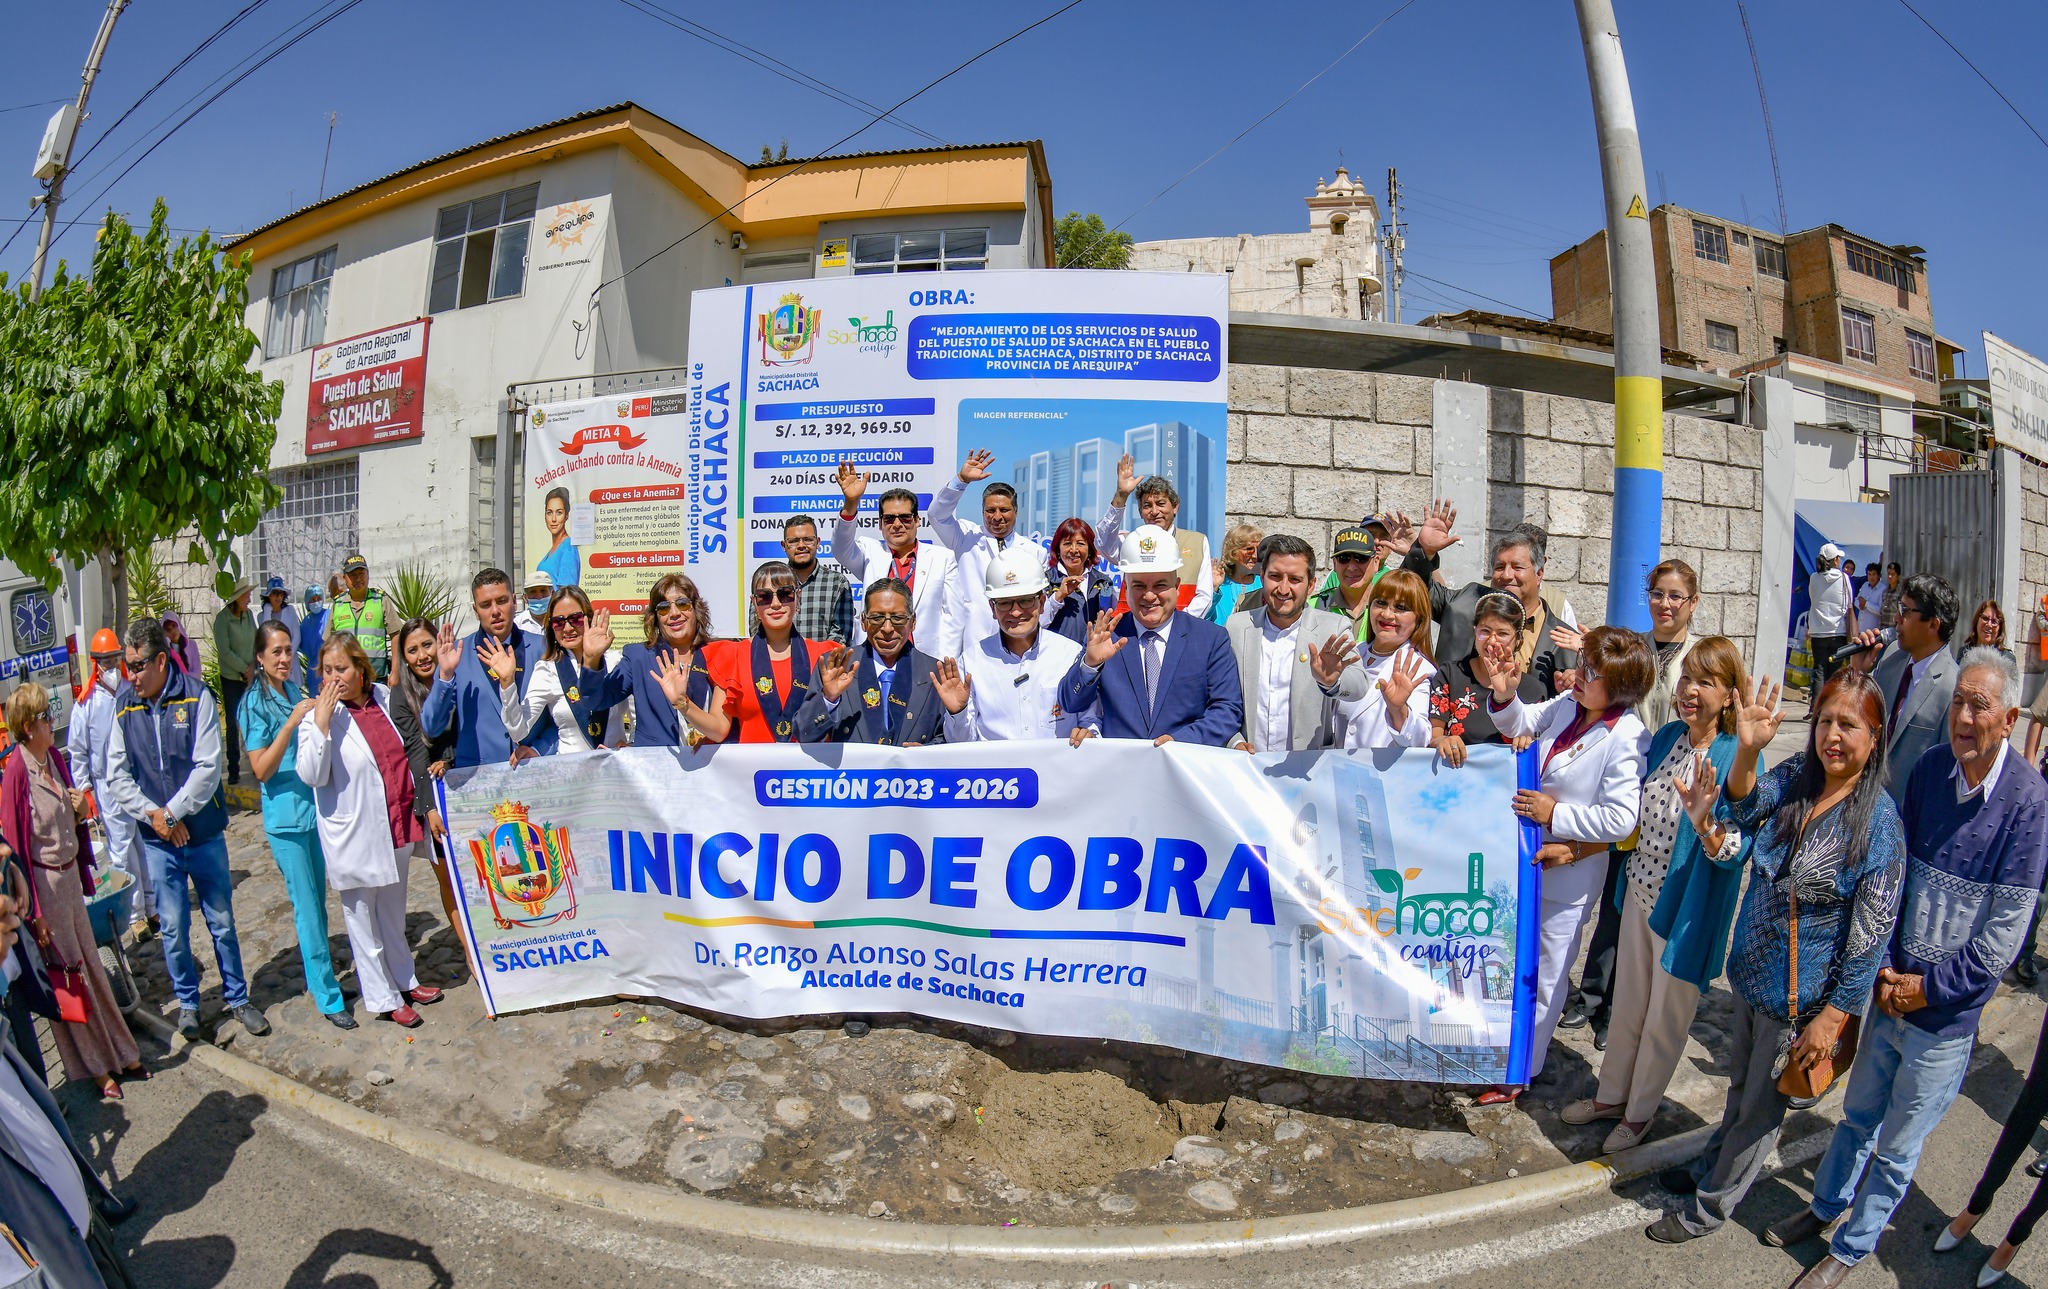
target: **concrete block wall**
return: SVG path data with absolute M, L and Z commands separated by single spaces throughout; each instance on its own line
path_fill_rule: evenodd
M 1425 377 L 1233 364 L 1230 381 L 1228 519 L 1305 537 L 1327 556 L 1332 533 L 1367 514 L 1399 509 L 1418 517 L 1431 498 L 1440 454 L 1484 450 L 1489 462 L 1486 514 L 1459 513 L 1458 530 L 1479 551 L 1517 522 L 1534 521 L 1549 530 L 1547 581 L 1564 592 L 1584 625 L 1605 620 L 1613 482 L 1613 406 L 1518 390 L 1486 389 L 1485 444 L 1463 445 L 1442 438 L 1433 416 L 1437 381 Z M 1697 632 L 1729 634 L 1753 657 L 1763 538 L 1762 437 L 1753 427 L 1670 414 L 1665 423 L 1666 474 L 1663 554 L 1687 560 L 1700 574 L 1701 602 L 1694 619 Z

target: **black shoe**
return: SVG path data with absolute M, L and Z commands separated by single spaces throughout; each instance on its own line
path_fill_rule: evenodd
M 2018 983 L 2027 988 L 2033 988 L 2039 983 L 2040 973 L 2031 953 L 2021 957 L 2014 965 L 2013 974 Z
M 870 1032 L 870 1025 L 867 1021 L 850 1019 L 844 1023 L 843 1029 L 846 1036 L 856 1038 L 864 1036 Z
M 1697 1192 L 1698 1182 L 1689 1166 L 1680 1166 L 1663 1170 L 1656 1176 L 1657 1184 L 1666 1191 L 1676 1195 L 1690 1195 Z
M 1817 1237 L 1827 1230 L 1831 1223 L 1823 1220 L 1808 1207 L 1768 1227 L 1764 1235 L 1765 1242 L 1774 1247 L 1785 1248 Z
M 261 1011 L 251 1004 L 245 1003 L 230 1010 L 230 1014 L 243 1028 L 250 1035 L 260 1037 L 270 1033 L 271 1027 Z
M 359 1027 L 358 1022 L 347 1010 L 324 1014 L 326 1020 L 338 1029 L 347 1030 L 352 1030 Z
M 1557 1028 L 1569 1030 L 1585 1027 L 1591 1022 L 1582 1007 L 1574 1006 L 1563 1013 L 1557 1024 Z
M 339 990 L 345 1001 L 357 1001 L 360 997 L 360 988 L 350 982 L 338 982 Z
M 1793 1097 L 1788 1100 L 1788 1108 L 1792 1110 L 1805 1110 L 1813 1108 L 1822 1100 L 1825 1094 L 1820 1096 L 1806 1097 Z
M 2026 1167 L 2025 1172 L 2030 1176 L 2038 1179 L 2048 1175 L 2048 1154 L 2040 1155 Z
M 1596 1028 L 1593 1039 L 1593 1045 L 1597 1051 L 1605 1052 L 1608 1046 L 1608 1030 L 1604 1027 Z
M 1676 1214 L 1667 1214 L 1646 1228 L 1645 1234 L 1653 1241 L 1663 1244 L 1681 1244 L 1698 1237 L 1698 1233 L 1693 1232 L 1683 1225 Z
M 119 1224 L 135 1214 L 138 1208 L 137 1201 L 109 1192 L 103 1195 L 93 1197 L 93 1206 L 96 1212 L 110 1224 Z
M 181 1009 L 177 1025 L 177 1032 L 189 1042 L 198 1042 L 202 1037 L 200 1014 L 196 1009 Z

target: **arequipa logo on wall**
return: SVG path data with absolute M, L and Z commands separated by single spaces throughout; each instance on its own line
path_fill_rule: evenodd
M 727 435 L 744 509 L 730 582 L 698 581 L 714 605 L 733 622 L 746 621 L 744 579 L 754 562 L 782 558 L 780 535 L 790 515 L 810 515 L 820 524 L 821 556 L 832 557 L 833 515 L 843 503 L 833 475 L 842 459 L 873 476 L 861 505 L 861 525 L 871 536 L 880 493 L 908 487 L 926 510 L 967 452 L 982 447 L 997 453 L 992 477 L 1017 488 L 1019 532 L 1047 539 L 1067 517 L 1100 521 L 1115 490 L 1118 458 L 1130 454 L 1139 473 L 1168 478 L 1182 498 L 1178 527 L 1220 546 L 1224 522 L 1228 287 L 1222 275 L 1037 270 L 828 277 L 791 285 L 729 287 L 695 292 L 692 302 L 688 391 L 703 432 Z M 978 518 L 982 483 L 964 494 L 958 513 Z
M 1455 771 L 1426 750 L 1253 756 L 1221 749 L 1097 740 L 1075 749 L 1060 741 L 901 748 L 776 746 L 606 751 L 449 772 L 438 791 L 450 831 L 474 839 L 458 885 L 479 981 L 492 1014 L 627 992 L 753 1018 L 903 1011 L 1026 1032 L 1123 1039 L 1331 1073 L 1481 1084 L 1525 1079 L 1533 995 L 1539 868 L 1532 863 L 1536 830 L 1520 826 L 1509 806 L 1521 768 L 1507 747 L 1475 747 Z

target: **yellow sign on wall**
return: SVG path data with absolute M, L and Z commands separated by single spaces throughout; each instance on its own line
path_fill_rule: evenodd
M 819 263 L 819 268 L 843 268 L 848 264 L 849 238 L 839 237 L 824 240 Z

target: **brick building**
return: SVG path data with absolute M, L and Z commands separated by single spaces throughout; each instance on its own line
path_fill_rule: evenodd
M 1649 212 L 1658 283 L 1662 345 L 1705 357 L 1713 368 L 1733 371 L 1791 351 L 1908 388 L 1917 402 L 1939 402 L 1936 340 L 1924 252 L 1916 246 L 1885 246 L 1831 223 L 1785 236 L 1667 204 Z M 1612 330 L 1607 238 L 1604 230 L 1551 259 L 1553 314 L 1558 323 L 1604 333 Z

